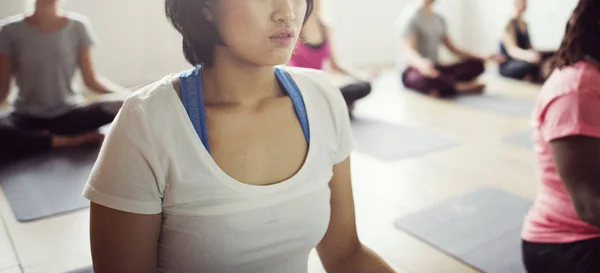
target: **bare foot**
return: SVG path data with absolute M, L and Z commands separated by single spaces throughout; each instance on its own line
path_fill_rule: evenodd
M 432 97 L 437 98 L 441 97 L 441 93 L 437 90 L 432 90 L 428 92 L 428 95 Z
M 461 94 L 481 94 L 485 90 L 486 86 L 487 85 L 475 82 L 470 82 L 468 83 L 460 83 L 456 85 L 456 90 Z
M 53 148 L 61 148 L 76 147 L 86 145 L 100 145 L 104 140 L 104 135 L 98 132 L 92 132 L 74 136 L 53 136 L 52 143 Z

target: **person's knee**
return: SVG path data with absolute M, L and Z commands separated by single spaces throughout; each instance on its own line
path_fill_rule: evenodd
M 115 117 L 120 110 L 123 104 L 123 101 L 117 100 L 114 101 L 106 101 L 101 103 L 101 107 L 104 112 L 111 115 L 115 115 Z
M 504 66 L 500 67 L 500 74 L 505 77 L 515 79 L 522 80 L 529 76 L 534 78 L 538 72 L 539 74 L 539 69 L 540 69 L 538 65 L 522 61 L 518 62 L 520 63 L 515 63 L 508 66 Z
M 483 60 L 482 60 L 473 59 L 468 61 L 469 63 L 470 70 L 474 73 L 472 74 L 480 75 L 484 73 L 485 69 L 485 64 Z

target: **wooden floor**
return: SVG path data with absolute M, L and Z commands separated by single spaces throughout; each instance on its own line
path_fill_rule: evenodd
M 383 74 L 375 84 L 373 94 L 356 106 L 356 116 L 376 118 L 389 122 L 423 128 L 459 139 L 461 144 L 448 149 L 394 162 L 385 162 L 357 152 L 353 154 L 353 175 L 359 233 L 363 242 L 377 252 L 400 272 L 431 273 L 467 273 L 476 271 L 405 233 L 394 228 L 393 221 L 400 217 L 485 185 L 493 185 L 530 199 L 535 193 L 533 154 L 529 149 L 501 141 L 505 137 L 530 127 L 530 117 L 516 118 L 456 105 L 451 102 L 431 99 L 402 89 L 396 73 L 388 72 Z M 88 237 L 88 211 L 84 210 L 71 214 L 31 223 L 20 223 L 16 221 L 4 196 L 0 190 L 0 214 L 2 222 L 0 226 L 0 273 L 62 273 L 91 264 Z M 503 80 L 492 75 L 482 77 L 489 84 L 488 92 L 505 96 L 533 100 L 539 90 L 538 86 Z M 314 252 L 310 260 L 310 272 L 324 272 Z M 400 141 L 397 145 L 411 145 Z

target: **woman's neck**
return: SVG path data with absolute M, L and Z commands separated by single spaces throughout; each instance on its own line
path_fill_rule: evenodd
M 43 3 L 43 4 L 38 2 L 36 5 L 34 12 L 32 16 L 35 20 L 41 22 L 52 21 L 60 17 L 58 10 L 57 4 L 56 2 L 52 3 Z
M 420 8 L 420 9 L 424 14 L 428 15 L 432 15 L 433 13 L 433 12 L 432 8 L 430 4 L 427 4 L 423 3 Z
M 258 66 L 246 63 L 221 61 L 203 69 L 203 83 L 205 100 L 207 105 L 226 105 L 235 106 L 254 107 L 269 99 L 275 98 L 283 95 L 277 80 L 272 66 Z

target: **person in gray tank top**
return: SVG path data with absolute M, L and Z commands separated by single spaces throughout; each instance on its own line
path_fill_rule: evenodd
M 0 105 L 8 99 L 12 77 L 15 77 L 17 90 L 15 101 L 11 101 L 11 111 L 0 116 L 0 154 L 8 159 L 61 147 L 67 147 L 93 143 L 98 144 L 102 142 L 104 136 L 98 132 L 98 128 L 111 122 L 122 105 L 122 99 L 106 100 L 84 106 L 79 92 L 73 89 L 72 82 L 75 72 L 79 69 L 88 88 L 100 94 L 119 93 L 125 94 L 123 88 L 109 82 L 94 73 L 90 52 L 94 41 L 87 18 L 77 14 L 69 13 L 61 14 L 58 9 L 57 0 L 37 0 L 35 11 L 31 16 L 16 15 L 0 22 Z
M 482 93 L 486 86 L 473 81 L 483 73 L 485 59 L 457 47 L 448 35 L 446 22 L 444 18 L 432 10 L 435 0 L 419 0 L 417 8 L 403 13 L 401 17 L 402 22 L 401 29 L 403 56 L 408 64 L 402 75 L 402 81 L 406 87 L 435 97 L 446 97 L 453 96 L 459 93 Z M 463 60 L 453 64 L 442 64 L 437 51 L 444 44 L 450 51 Z

